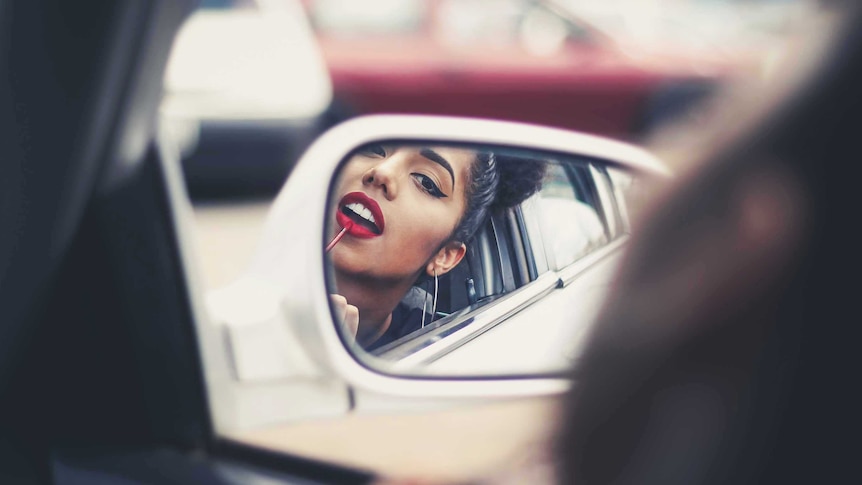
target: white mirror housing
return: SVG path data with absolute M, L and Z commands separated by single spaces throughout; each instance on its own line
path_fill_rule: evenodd
M 281 395 L 288 396 L 292 387 L 300 385 L 307 391 L 309 382 L 318 383 L 320 392 L 330 393 L 333 412 L 340 412 L 345 408 L 381 407 L 382 398 L 451 402 L 479 399 L 536 396 L 561 393 L 570 387 L 571 382 L 562 377 L 521 377 L 488 379 L 406 378 L 373 370 L 359 362 L 346 348 L 332 320 L 325 277 L 324 255 L 327 196 L 334 175 L 345 156 L 360 146 L 383 140 L 396 140 L 450 143 L 478 143 L 578 155 L 609 161 L 637 172 L 665 176 L 670 173 L 655 157 L 635 146 L 605 138 L 562 130 L 510 122 L 430 116 L 379 115 L 353 119 L 333 128 L 317 139 L 300 160 L 275 202 L 267 219 L 259 248 L 251 265 L 238 281 L 209 295 L 208 302 L 214 323 L 222 328 L 236 379 L 242 383 L 240 392 L 252 393 L 255 386 L 283 389 Z M 268 421 L 288 420 L 299 416 L 286 410 L 281 416 L 269 416 Z

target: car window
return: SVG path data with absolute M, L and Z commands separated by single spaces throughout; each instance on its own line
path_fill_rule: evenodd
M 601 205 L 594 191 L 590 189 L 592 185 L 590 171 L 586 166 L 575 168 L 552 165 L 548 170 L 543 188 L 536 196 L 536 202 L 540 228 L 546 256 L 556 269 L 560 269 L 572 263 L 582 256 L 607 243 L 609 239 L 602 216 Z

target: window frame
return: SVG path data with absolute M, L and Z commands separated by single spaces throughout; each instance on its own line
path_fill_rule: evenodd
M 536 207 L 531 212 L 530 216 L 534 218 L 535 229 L 531 233 L 532 238 L 541 241 L 543 255 L 548 263 L 549 270 L 562 271 L 586 256 L 607 246 L 615 238 L 611 238 L 611 227 L 608 221 L 608 210 L 605 205 L 607 203 L 606 196 L 603 196 L 594 179 L 594 173 L 590 167 L 597 162 L 590 158 L 585 158 L 576 162 L 562 164 L 562 168 L 569 182 L 576 194 L 581 193 L 587 199 L 586 203 L 595 208 L 596 214 L 603 227 L 606 240 L 600 245 L 592 248 L 572 261 L 564 264 L 559 264 L 556 255 L 551 253 L 550 242 L 542 232 L 539 212 L 542 208 Z M 583 165 L 579 167 L 575 165 Z

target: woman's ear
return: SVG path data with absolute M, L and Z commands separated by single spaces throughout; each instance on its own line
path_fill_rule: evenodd
M 427 265 L 426 271 L 429 276 L 434 276 L 435 272 L 439 276 L 447 273 L 459 263 L 463 258 L 466 252 L 466 247 L 462 242 L 452 241 L 442 247 Z

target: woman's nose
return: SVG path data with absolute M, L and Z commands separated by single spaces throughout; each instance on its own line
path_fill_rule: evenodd
M 374 186 L 380 188 L 387 199 L 390 200 L 396 197 L 399 185 L 398 178 L 397 163 L 390 159 L 382 161 L 367 170 L 363 176 L 363 184 L 369 186 Z

